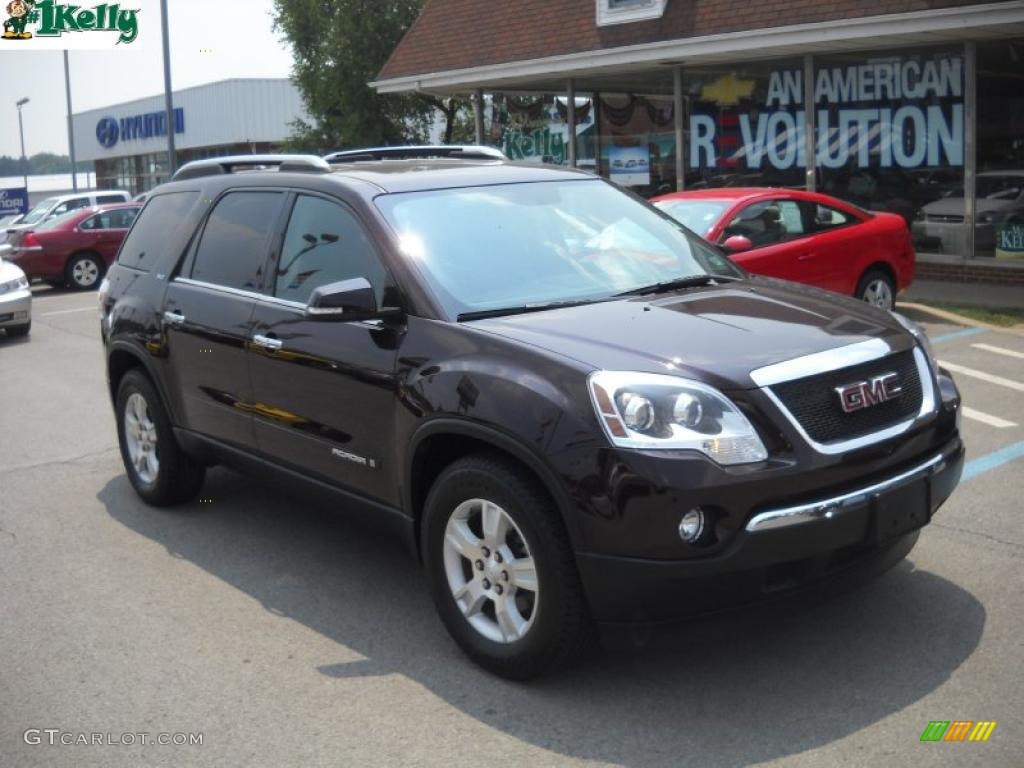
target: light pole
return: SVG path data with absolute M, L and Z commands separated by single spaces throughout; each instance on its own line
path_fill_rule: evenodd
M 77 171 L 76 156 L 74 140 L 71 93 L 69 69 L 69 58 L 68 51 L 64 49 L 63 58 L 66 92 L 68 136 L 70 156 L 72 168 L 72 175 L 73 191 L 78 192 Z
M 176 169 L 175 124 L 172 93 L 168 19 L 167 0 L 161 0 L 162 37 L 164 77 L 168 156 L 168 179 L 174 175 Z
M 22 107 L 31 100 L 27 97 L 17 100 L 16 105 L 18 112 L 20 141 L 21 147 L 21 163 L 23 174 L 24 185 L 27 192 L 27 158 L 25 153 L 25 149 L 22 114 Z

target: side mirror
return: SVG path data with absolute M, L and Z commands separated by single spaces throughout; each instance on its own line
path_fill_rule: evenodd
M 741 235 L 734 235 L 724 240 L 723 247 L 731 253 L 737 253 L 751 249 L 753 245 L 750 239 Z
M 355 278 L 323 285 L 314 290 L 309 300 L 306 311 L 307 316 L 313 319 L 326 319 L 347 322 L 359 322 L 379 317 L 375 291 L 369 281 L 364 278 Z

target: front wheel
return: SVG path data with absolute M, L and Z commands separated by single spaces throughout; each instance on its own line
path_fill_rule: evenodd
M 133 487 L 143 500 L 155 506 L 164 506 L 188 501 L 198 493 L 205 478 L 205 468 L 182 451 L 174 436 L 171 424 L 155 386 L 140 370 L 130 370 L 120 381 L 116 403 L 116 413 L 120 449 L 126 472 Z
M 886 273 L 877 269 L 867 270 L 859 282 L 855 294 L 856 298 L 875 307 L 888 311 L 894 310 L 895 304 L 896 288 L 892 278 Z
M 589 621 L 573 554 L 556 509 L 530 474 L 499 457 L 480 455 L 460 459 L 445 470 L 432 487 L 425 506 L 422 543 L 428 579 L 436 606 L 450 634 L 468 656 L 489 671 L 507 678 L 523 681 L 575 659 L 589 636 Z

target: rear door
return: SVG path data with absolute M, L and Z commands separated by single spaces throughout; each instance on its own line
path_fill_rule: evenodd
M 185 427 L 231 445 L 250 450 L 254 448 L 251 418 L 252 392 L 246 349 L 252 334 L 254 305 L 264 283 L 269 244 L 283 207 L 285 193 L 272 190 L 234 190 L 217 199 L 180 272 L 168 288 L 163 315 L 169 361 L 168 369 L 175 378 L 181 400 Z
M 78 227 L 78 248 L 93 250 L 101 255 L 108 266 L 114 261 L 119 247 L 132 223 L 137 213 L 137 209 L 117 209 L 96 214 L 83 221 Z
M 303 193 L 295 195 L 277 258 L 268 275 L 266 297 L 258 301 L 252 323 L 254 338 L 250 358 L 254 395 L 254 431 L 261 452 L 277 460 L 369 497 L 398 504 L 398 475 L 391 461 L 395 411 L 395 362 L 402 331 L 375 321 L 352 323 L 306 317 L 305 307 L 313 291 L 322 285 L 359 277 L 366 278 L 376 290 L 378 306 L 396 306 L 395 289 L 371 239 L 354 211 L 338 200 Z

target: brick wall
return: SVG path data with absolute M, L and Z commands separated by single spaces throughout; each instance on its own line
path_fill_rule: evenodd
M 1024 287 L 1024 269 L 1011 266 L 1004 266 L 988 265 L 973 263 L 967 264 L 953 264 L 919 261 L 916 266 L 916 279 L 976 284 L 994 284 L 1019 286 Z
M 597 27 L 595 0 L 427 0 L 422 12 L 380 72 L 380 79 L 431 73 L 630 45 L 746 30 L 980 4 L 987 0 L 760 0 L 669 0 L 662 19 Z

